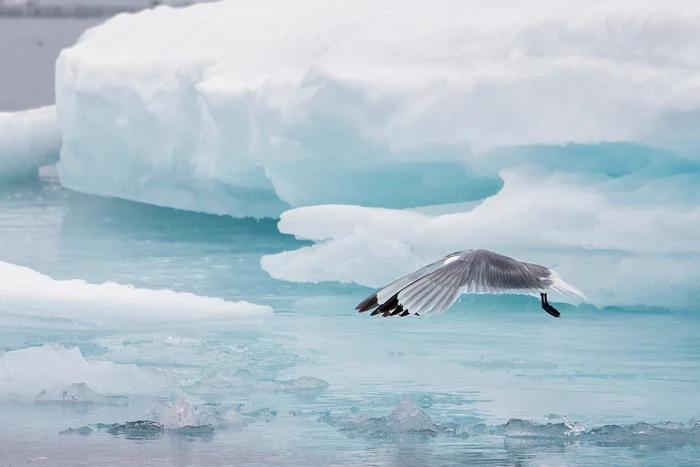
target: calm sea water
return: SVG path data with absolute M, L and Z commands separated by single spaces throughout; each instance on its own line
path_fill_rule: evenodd
M 524 440 L 504 436 L 504 424 L 514 417 L 541 424 L 560 422 L 563 415 L 589 429 L 607 424 L 687 422 L 700 415 L 697 395 L 700 388 L 700 320 L 695 313 L 658 310 L 641 313 L 630 310 L 562 307 L 563 317 L 557 321 L 540 311 L 538 302 L 504 297 L 463 298 L 450 312 L 432 319 L 379 319 L 357 314 L 353 308 L 370 290 L 353 285 L 288 283 L 272 279 L 258 267 L 260 255 L 300 247 L 304 243 L 278 233 L 275 221 L 242 220 L 182 212 L 67 192 L 53 179 L 3 189 L 0 196 L 0 260 L 31 267 L 56 278 L 82 278 L 94 284 L 108 280 L 150 288 L 163 288 L 271 305 L 277 313 L 261 329 L 173 332 L 143 328 L 122 331 L 69 329 L 48 324 L 0 329 L 0 346 L 7 352 L 49 342 L 81 349 L 88 360 L 127 363 L 161 370 L 176 382 L 177 392 L 199 408 L 208 403 L 247 421 L 242 425 L 217 429 L 211 435 L 190 437 L 168 434 L 149 439 L 131 439 L 96 430 L 89 436 L 57 434 L 62 430 L 92 424 L 144 419 L 152 399 L 133 399 L 128 407 L 64 404 L 4 404 L 0 413 L 0 463 L 31 460 L 38 465 L 75 465 L 77 455 L 90 465 L 112 465 L 126 456 L 133 465 L 457 465 L 698 465 L 700 437 L 618 438 L 606 443 L 573 437 Z M 388 416 L 406 394 L 434 421 L 458 433 L 396 435 L 361 418 Z M 313 378 L 306 392 L 283 385 L 302 377 Z

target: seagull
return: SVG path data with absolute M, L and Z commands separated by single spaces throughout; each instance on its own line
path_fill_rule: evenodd
M 495 252 L 483 249 L 468 249 L 452 253 L 399 279 L 377 291 L 355 307 L 361 313 L 373 310 L 371 316 L 380 315 L 384 317 L 439 314 L 451 307 L 462 293 L 483 294 L 519 294 L 540 296 L 542 308 L 551 316 L 558 318 L 561 314 L 548 302 L 547 293 L 552 290 L 563 294 L 577 296 L 585 300 L 585 294 L 579 289 L 564 282 L 556 272 L 544 266 L 520 261 Z

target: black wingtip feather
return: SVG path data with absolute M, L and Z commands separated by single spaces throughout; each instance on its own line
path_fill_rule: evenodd
M 360 312 L 360 313 L 368 311 L 380 305 L 379 304 L 376 293 L 366 299 L 361 303 L 354 308 Z
M 392 311 L 390 316 L 393 316 L 398 315 L 404 312 L 404 310 L 403 305 L 399 304 L 399 305 L 396 309 Z
M 381 315 L 384 318 L 397 316 L 402 317 L 408 316 L 412 314 L 415 316 L 421 316 L 417 313 L 412 313 L 408 310 L 405 310 L 401 304 L 398 304 L 396 297 L 394 299 L 398 305 L 395 308 L 390 305 L 386 306 L 389 302 L 386 303 L 374 310 L 370 315 L 371 316 Z
M 388 300 L 380 305 L 378 302 L 375 294 L 356 307 L 361 313 L 369 310 L 372 308 L 377 307 L 370 314 L 370 316 L 382 315 L 382 317 L 405 316 L 410 313 L 406 310 L 405 310 L 398 300 L 398 294 L 394 295 Z
M 396 294 L 384 303 L 379 306 L 376 311 L 380 313 L 390 312 L 399 306 L 398 298 L 398 294 Z

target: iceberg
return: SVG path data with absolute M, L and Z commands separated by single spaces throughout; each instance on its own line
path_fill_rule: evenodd
M 239 217 L 280 217 L 280 231 L 316 242 L 313 246 L 262 257 L 262 267 L 275 278 L 301 282 L 342 281 L 375 288 L 457 249 L 486 247 L 523 260 L 546 264 L 584 291 L 593 305 L 689 306 L 700 300 L 700 207 L 700 141 L 696 129 L 700 119 L 700 81 L 696 65 L 700 46 L 700 4 L 691 0 L 647 1 L 539 2 L 537 9 L 513 0 L 489 2 L 442 0 L 430 3 L 398 0 L 323 1 L 244 0 L 195 5 L 181 10 L 165 7 L 117 16 L 87 31 L 73 47 L 63 50 L 56 63 L 56 110 L 63 138 L 57 171 L 63 185 L 73 190 L 187 210 Z
M 169 290 L 150 290 L 109 282 L 101 284 L 90 284 L 82 280 L 56 280 L 31 269 L 0 261 L 0 312 L 4 319 L 13 319 L 23 325 L 31 325 L 31 319 L 44 318 L 70 320 L 90 326 L 124 327 L 133 328 L 133 324 L 152 327 L 166 326 L 170 329 L 181 327 L 217 328 L 223 325 L 235 326 L 259 322 L 273 312 L 269 306 L 252 304 L 244 301 L 236 302 Z
M 40 108 L 10 113 L 0 112 L 0 182 L 4 182 L 37 177 L 40 168 L 58 161 L 61 143 L 61 134 L 57 119 L 55 106 L 48 106 Z
M 444 0 L 430 3 L 400 0 L 320 1 L 247 0 L 196 5 L 181 9 L 162 7 L 115 17 L 87 31 L 75 45 L 61 52 L 56 64 L 56 105 L 63 138 L 58 172 L 63 185 L 74 190 L 176 208 L 242 217 L 276 217 L 287 209 L 323 204 L 338 204 L 397 209 L 477 201 L 498 194 L 504 183 L 500 171 L 535 161 L 554 173 L 575 159 L 579 170 L 616 172 L 645 157 L 595 155 L 597 144 L 627 142 L 675 151 L 676 160 L 698 163 L 696 126 L 700 115 L 700 82 L 696 66 L 700 45 L 700 5 L 691 0 L 647 1 L 539 2 L 537 8 L 512 0 L 488 2 Z M 570 143 L 583 144 L 584 151 L 568 148 L 561 158 L 546 150 Z

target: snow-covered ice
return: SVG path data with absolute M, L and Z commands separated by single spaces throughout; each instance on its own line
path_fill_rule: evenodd
M 272 313 L 270 306 L 256 305 L 245 301 L 233 302 L 217 298 L 200 296 L 168 290 L 150 290 L 113 283 L 90 284 L 82 280 L 55 280 L 32 269 L 0 261 L 0 311 L 5 315 L 4 319 L 20 320 L 24 325 L 30 325 L 31 319 L 36 317 L 59 318 L 78 321 L 87 325 L 112 326 L 166 326 L 170 328 L 184 327 L 232 327 L 251 320 L 256 321 Z
M 75 46 L 62 52 L 57 63 L 57 109 L 63 132 L 59 179 L 74 190 L 184 209 L 236 216 L 281 217 L 281 231 L 319 242 L 317 246 L 263 258 L 262 265 L 273 277 L 298 281 L 349 281 L 376 287 L 449 252 L 465 248 L 488 248 L 529 261 L 547 264 L 585 291 L 594 304 L 688 305 L 697 302 L 700 255 L 700 141 L 696 129 L 700 112 L 700 33 L 700 4 L 687 0 L 566 2 L 543 0 L 536 5 L 504 0 L 489 2 L 442 0 L 431 2 L 389 0 L 280 2 L 247 0 L 194 6 L 183 10 L 163 8 L 117 17 L 87 32 Z
M 397 0 L 323 1 L 246 0 L 192 6 L 185 9 L 158 8 L 131 15 L 120 15 L 88 31 L 74 47 L 62 51 L 56 66 L 57 107 L 64 138 L 58 170 L 65 186 L 81 191 L 185 209 L 237 216 L 276 216 L 285 208 L 330 203 L 399 208 L 471 201 L 495 194 L 501 187 L 498 164 L 545 161 L 549 171 L 562 168 L 543 150 L 530 157 L 517 149 L 573 143 L 633 142 L 669 148 L 697 161 L 696 126 L 700 109 L 697 56 L 700 51 L 700 4 L 689 0 L 658 2 L 542 0 L 536 4 L 502 0 L 487 2 L 444 0 L 429 2 Z M 571 147 L 560 159 L 581 158 L 580 166 L 599 173 L 595 156 L 578 157 Z M 635 159 L 607 154 L 599 163 L 618 168 Z
M 451 252 L 467 248 L 488 248 L 523 260 L 546 265 L 557 271 L 566 281 L 584 290 L 590 303 L 601 305 L 635 304 L 656 305 L 694 305 L 700 296 L 697 284 L 700 273 L 700 179 L 694 172 L 649 179 L 633 176 L 619 177 L 585 174 L 549 174 L 537 171 L 507 169 L 500 172 L 506 184 L 500 192 L 465 212 L 436 215 L 400 210 L 331 205 L 300 208 L 283 213 L 279 225 L 280 231 L 317 242 L 312 246 L 262 257 L 262 267 L 277 279 L 316 282 L 337 280 L 375 287 L 380 287 Z
M 9 113 L 0 112 L 0 181 L 23 179 L 37 176 L 40 167 L 54 163 L 58 160 L 61 143 L 61 134 L 56 115 L 56 109 L 53 105 L 41 108 Z

